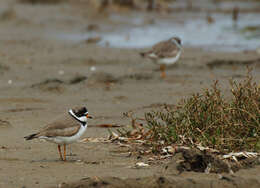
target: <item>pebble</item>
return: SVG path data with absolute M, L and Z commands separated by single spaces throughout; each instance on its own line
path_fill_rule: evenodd
M 91 66 L 90 69 L 90 71 L 96 71 L 96 67 L 95 66 Z

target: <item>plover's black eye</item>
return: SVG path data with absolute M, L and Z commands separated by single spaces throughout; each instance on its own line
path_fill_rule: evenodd
M 181 42 L 180 38 L 176 37 L 174 39 L 179 43 L 177 44 L 181 44 Z
M 75 115 L 79 117 L 86 115 L 88 112 L 86 108 L 84 107 L 74 110 Z
M 175 37 L 171 38 L 171 40 L 175 40 L 177 43 L 181 45 L 181 39 L 178 37 Z
M 180 45 L 181 43 L 181 42 L 180 38 L 177 38 L 177 41 Z

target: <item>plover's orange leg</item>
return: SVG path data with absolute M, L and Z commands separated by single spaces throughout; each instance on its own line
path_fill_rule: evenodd
M 161 74 L 161 78 L 163 78 L 163 80 L 166 76 L 166 71 L 165 73 L 166 65 L 165 64 L 161 64 L 160 67 Z
M 66 144 L 64 144 L 64 161 L 66 161 Z
M 63 160 L 62 154 L 61 151 L 61 147 L 62 146 L 58 145 L 58 149 L 61 161 L 62 160 Z

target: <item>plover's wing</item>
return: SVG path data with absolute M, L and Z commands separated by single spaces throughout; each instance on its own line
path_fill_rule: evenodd
M 77 133 L 81 126 L 77 121 L 68 115 L 66 115 L 50 123 L 46 126 L 38 133 L 40 137 L 41 136 L 53 137 L 56 136 L 71 136 Z
M 55 129 L 47 130 L 39 134 L 40 137 L 42 134 L 42 136 L 51 137 L 62 136 L 67 137 L 75 135 L 79 130 L 80 128 L 80 124 L 79 126 L 69 127 L 63 128 L 59 128 Z
M 150 55 L 154 56 L 158 56 L 156 57 L 160 58 L 175 57 L 179 53 L 181 49 L 175 44 L 169 41 L 165 41 L 161 42 L 153 46 L 152 50 L 152 54 Z

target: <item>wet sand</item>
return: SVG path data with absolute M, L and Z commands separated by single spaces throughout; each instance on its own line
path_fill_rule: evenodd
M 132 168 L 135 163 L 146 159 L 140 159 L 135 156 L 128 157 L 123 153 L 118 153 L 118 146 L 110 143 L 76 143 L 71 146 L 74 156 L 68 157 L 68 162 L 59 161 L 56 145 L 41 141 L 34 140 L 29 142 L 24 140 L 23 137 L 38 130 L 51 120 L 64 113 L 73 106 L 86 105 L 91 115 L 95 116 L 95 119 L 89 121 L 90 126 L 83 137 L 108 137 L 108 130 L 93 126 L 104 123 L 113 123 L 125 126 L 131 122 L 123 116 L 124 112 L 133 111 L 137 116 L 142 117 L 146 111 L 153 109 L 153 105 L 165 103 L 176 104 L 178 100 L 211 85 L 217 78 L 224 91 L 228 92 L 228 78 L 242 79 L 246 72 L 246 64 L 250 65 L 253 69 L 254 78 L 259 82 L 260 76 L 260 55 L 253 51 L 235 53 L 227 52 L 208 52 L 199 48 L 184 47 L 184 53 L 178 65 L 167 68 L 167 76 L 165 80 L 160 79 L 159 67 L 141 58 L 138 53 L 142 49 L 124 49 L 103 47 L 85 42 L 73 42 L 52 38 L 48 31 L 63 30 L 69 33 L 80 30 L 84 32 L 88 24 L 94 23 L 100 25 L 104 22 L 99 16 L 86 13 L 76 5 L 63 4 L 59 5 L 38 5 L 32 6 L 27 4 L 13 3 L 12 7 L 2 0 L 0 6 L 2 12 L 8 10 L 8 16 L 1 16 L 0 20 L 0 105 L 0 187 L 43 187 L 56 186 L 63 182 L 74 182 L 86 177 L 118 177 L 123 179 L 130 178 L 150 177 L 156 175 L 170 175 L 163 173 L 163 166 L 155 164 L 146 169 L 138 169 Z M 260 173 L 260 166 L 251 169 L 238 171 L 234 176 L 253 180 L 253 185 L 260 185 L 256 175 Z M 220 177 L 216 175 L 209 175 L 189 172 L 185 172 L 178 178 L 202 178 L 216 180 Z M 70 82 L 79 76 L 85 76 L 86 79 L 77 83 Z M 214 64 L 215 59 L 224 62 L 222 65 Z M 236 61 L 235 65 L 229 61 Z

